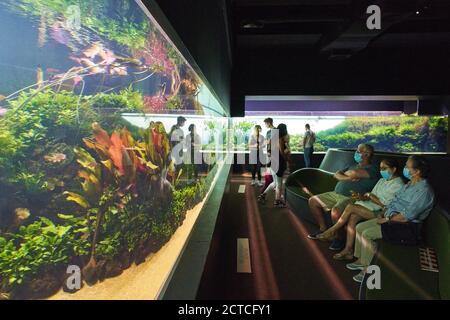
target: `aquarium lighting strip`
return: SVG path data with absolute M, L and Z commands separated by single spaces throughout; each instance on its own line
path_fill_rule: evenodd
M 339 116 L 343 117 L 348 116 L 399 116 L 404 113 L 400 111 L 246 111 L 245 114 L 246 117 L 257 116 L 266 116 L 270 115 L 275 116 L 307 116 L 311 117 L 324 116 Z
M 244 101 L 418 101 L 420 97 L 416 96 L 387 96 L 383 95 L 377 96 L 346 96 L 342 95 L 334 96 L 326 96 L 328 95 L 320 96 L 297 96 L 294 95 L 290 96 L 246 96 Z

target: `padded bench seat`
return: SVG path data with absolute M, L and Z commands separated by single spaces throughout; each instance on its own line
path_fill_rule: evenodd
M 390 244 L 382 240 L 379 242 L 378 251 L 374 258 L 373 264 L 379 265 L 381 269 L 381 290 L 370 290 L 363 284 L 360 290 L 360 299 L 450 299 L 450 230 L 449 223 L 450 219 L 447 213 L 439 208 L 435 208 L 425 223 L 424 228 L 424 246 L 434 248 L 437 254 L 439 267 L 439 273 L 420 270 L 418 247 L 410 247 Z M 353 157 L 355 150 L 349 150 L 329 149 L 319 168 L 306 168 L 295 171 L 286 180 L 285 196 L 288 205 L 294 213 L 302 219 L 317 224 L 310 212 L 308 204 L 309 195 L 301 189 L 306 186 L 312 194 L 319 194 L 333 190 L 337 182 L 333 177 L 334 172 L 345 168 L 354 163 Z M 433 169 L 429 181 L 434 187 L 439 204 L 446 208 L 450 206 L 447 186 L 441 184 L 450 180 L 448 168 L 448 158 L 428 156 Z M 375 153 L 374 160 L 376 166 L 384 158 L 397 159 L 402 167 L 409 156 L 404 154 Z M 326 222 L 331 225 L 331 217 L 327 213 Z M 440 171 L 439 168 L 446 168 Z
M 304 186 L 314 195 L 326 192 L 333 190 L 337 182 L 334 178 L 334 173 L 328 172 L 320 169 L 306 168 L 305 169 L 301 169 L 295 172 L 287 178 L 285 186 L 285 198 L 287 203 L 293 212 L 294 212 L 301 218 L 315 224 L 315 221 L 310 213 L 308 202 L 310 195 L 303 190 Z M 329 214 L 326 216 L 327 224 L 331 224 L 331 218 Z
M 364 281 L 361 286 L 360 293 L 360 299 L 379 300 L 409 299 L 408 300 L 450 299 L 450 227 L 445 213 L 438 208 L 435 208 L 426 222 L 424 228 L 424 243 L 420 246 L 433 248 L 436 252 L 438 260 L 439 273 L 421 270 L 420 266 L 419 247 L 415 246 L 409 246 L 395 245 L 382 240 L 379 241 L 377 253 L 374 258 L 371 264 L 379 266 L 381 271 L 381 290 L 372 290 L 368 289 Z

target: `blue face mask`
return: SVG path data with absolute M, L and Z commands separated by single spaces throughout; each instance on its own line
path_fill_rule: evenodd
M 356 151 L 354 155 L 354 160 L 358 163 L 362 162 L 363 158 L 362 160 L 362 154 L 357 151 Z
M 403 172 L 404 177 L 408 179 L 409 180 L 413 179 L 412 178 L 411 174 L 408 168 L 406 167 L 404 167 Z
M 384 178 L 386 180 L 390 180 L 392 176 L 392 175 L 389 171 L 385 170 L 381 170 L 383 171 L 380 171 L 380 173 L 383 179 Z

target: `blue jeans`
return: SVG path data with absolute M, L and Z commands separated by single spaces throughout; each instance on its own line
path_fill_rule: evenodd
M 314 150 L 314 148 L 312 147 L 308 148 L 304 148 L 304 153 L 305 167 L 307 168 L 311 167 L 311 160 Z

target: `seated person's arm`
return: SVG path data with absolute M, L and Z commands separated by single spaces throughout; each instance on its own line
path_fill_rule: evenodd
M 369 200 L 374 203 L 381 207 L 384 207 L 385 205 L 385 204 L 381 202 L 381 201 L 376 195 L 372 193 L 368 193 L 367 195 Z
M 406 209 L 404 213 L 402 212 L 401 214 L 410 221 L 417 219 L 420 215 L 422 213 L 433 208 L 434 204 L 434 193 L 429 189 L 425 189 L 419 193 L 413 201 L 409 205 Z
M 387 221 L 402 222 L 406 222 L 410 221 L 401 214 L 397 212 L 391 212 L 390 215 L 386 215 L 386 217 L 379 217 L 377 221 L 378 224 L 383 224 L 389 222 Z
M 396 213 L 391 216 L 390 221 L 399 222 L 406 222 L 410 221 L 402 214 L 400 213 Z
M 340 181 L 348 181 L 352 179 L 349 179 L 349 177 L 345 175 L 344 171 L 348 171 L 347 170 L 341 171 L 343 170 L 341 170 L 337 171 L 334 175 L 334 178 Z
M 352 180 L 361 179 L 370 178 L 370 175 L 368 171 L 364 169 L 359 169 L 355 170 L 349 170 L 345 172 L 345 175 L 349 177 L 351 181 Z
M 422 213 L 428 210 L 431 210 L 434 204 L 434 193 L 429 189 L 425 189 L 417 195 L 409 204 L 405 209 L 405 212 L 387 212 L 386 216 L 392 218 L 396 217 L 394 221 L 401 221 L 401 219 L 406 219 L 402 222 L 416 220 L 420 215 Z

